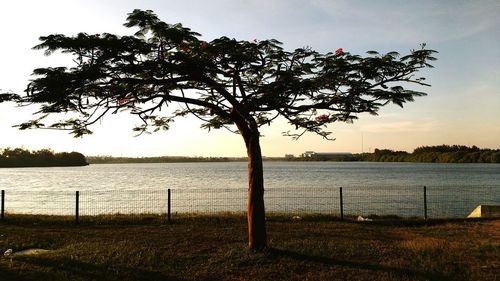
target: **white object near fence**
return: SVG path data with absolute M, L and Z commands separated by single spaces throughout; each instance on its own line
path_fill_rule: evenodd
M 358 216 L 357 219 L 357 221 L 371 221 L 373 220 L 369 218 L 365 218 L 361 216 Z

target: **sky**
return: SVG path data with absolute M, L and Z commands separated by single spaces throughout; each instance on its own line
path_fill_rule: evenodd
M 133 31 L 123 26 L 128 13 L 135 9 L 151 9 L 166 23 L 180 23 L 201 34 L 206 42 L 221 36 L 245 40 L 274 38 L 282 42 L 287 50 L 308 46 L 320 52 L 328 52 L 340 48 L 353 54 L 363 54 L 370 49 L 382 52 L 397 51 L 404 54 L 426 42 L 428 48 L 438 51 L 434 68 L 421 73 L 432 86 L 414 88 L 429 94 L 408 104 L 402 109 L 394 105 L 385 106 L 376 117 L 364 113 L 352 124 L 337 123 L 328 126 L 336 141 L 327 141 L 314 134 L 309 134 L 296 141 L 280 134 L 291 128 L 281 119 L 262 129 L 261 148 L 265 156 L 299 155 L 305 151 L 328 152 L 368 152 L 378 148 L 412 151 L 418 146 L 447 144 L 474 145 L 483 148 L 500 148 L 500 13 L 500 0 L 469 1 L 453 0 L 433 1 L 307 0 L 220 0 L 208 1 L 184 0 L 180 1 L 90 0 L 81 1 L 57 0 L 36 1 L 17 0 L 13 1 L 0 1 L 0 90 L 21 93 L 29 82 L 33 68 L 66 65 L 70 57 L 63 55 L 44 56 L 42 51 L 32 50 L 39 37 L 55 33 L 75 35 L 79 32 L 130 35 Z M 219 156 L 238 157 L 247 155 L 242 137 L 223 130 L 204 131 L 195 117 L 177 119 L 170 130 L 136 137 L 131 128 L 140 122 L 125 113 L 109 116 L 94 126 L 92 135 L 76 138 L 64 131 L 44 130 L 20 131 L 12 126 L 30 119 L 36 107 L 21 107 L 5 103 L 0 105 L 0 148 L 23 147 L 32 150 L 50 148 L 56 151 L 78 151 L 87 155 L 138 156 Z

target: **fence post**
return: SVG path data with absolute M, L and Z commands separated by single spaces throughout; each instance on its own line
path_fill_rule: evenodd
M 1 219 L 3 222 L 4 218 L 4 211 L 5 207 L 4 209 L 5 197 L 5 190 L 1 190 Z
M 75 223 L 78 224 L 79 222 L 79 191 L 76 191 L 76 202 Z
M 340 187 L 340 212 L 341 220 L 345 219 L 344 218 L 343 205 L 343 196 L 342 187 Z
M 167 202 L 167 219 L 168 223 L 171 223 L 171 190 L 169 187 L 168 191 Z
M 426 220 L 428 219 L 427 210 L 427 189 L 425 185 L 424 188 L 424 219 Z

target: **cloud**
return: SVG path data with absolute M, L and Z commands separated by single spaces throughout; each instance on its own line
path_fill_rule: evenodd
M 383 122 L 379 122 L 365 125 L 361 126 L 361 131 L 365 132 L 374 133 L 402 133 L 402 132 L 406 133 L 411 132 L 413 133 L 418 132 L 422 133 L 423 132 L 429 132 L 435 130 L 437 127 L 437 122 L 430 120 L 421 122 L 409 121 L 403 121 Z

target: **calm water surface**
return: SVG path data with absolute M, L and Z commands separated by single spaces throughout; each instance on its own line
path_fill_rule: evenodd
M 444 164 L 345 162 L 264 162 L 264 168 L 266 209 L 271 211 L 339 213 L 340 202 L 339 187 L 343 188 L 343 206 L 345 214 L 394 214 L 406 216 L 423 216 L 423 186 L 427 187 L 428 212 L 430 216 L 464 217 L 479 204 L 500 204 L 500 164 Z M 26 168 L 12 168 L 0 169 L 0 189 L 6 190 L 6 211 L 14 213 L 73 214 L 75 209 L 75 191 L 80 191 L 80 214 L 85 215 L 120 213 L 165 213 L 168 188 L 172 189 L 172 207 L 175 212 L 245 211 L 247 180 L 247 164 L 243 162 L 205 163 L 100 164 L 82 167 Z
M 216 162 L 212 163 L 165 163 L 131 164 L 109 164 L 91 165 L 84 167 L 24 168 L 8 168 L 0 169 L 0 189 L 11 190 L 54 190 L 58 191 L 83 190 L 120 190 L 143 189 L 162 189 L 166 188 L 181 189 L 204 188 L 245 188 L 247 184 L 247 164 L 243 162 Z M 441 164 L 419 163 L 382 163 L 360 162 L 264 162 L 264 174 L 266 188 L 316 188 L 350 186 L 373 188 L 384 186 L 452 186 L 461 187 L 465 186 L 500 185 L 500 164 Z

